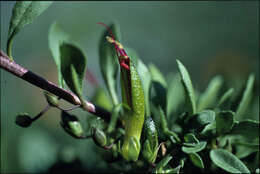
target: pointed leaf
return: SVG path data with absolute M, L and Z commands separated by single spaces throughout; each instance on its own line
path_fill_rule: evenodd
M 227 91 L 226 91 L 220 99 L 217 105 L 217 107 L 219 107 L 224 106 L 224 105 L 231 97 L 234 91 L 234 90 L 235 89 L 231 88 Z
M 210 157 L 213 162 L 219 167 L 231 173 L 250 173 L 249 169 L 244 165 L 242 161 L 241 161 L 234 155 L 226 150 L 222 149 L 215 149 L 210 151 Z
M 60 47 L 63 43 L 64 42 L 68 42 L 69 40 L 69 35 L 62 30 L 60 26 L 59 26 L 57 22 L 54 22 L 51 26 L 49 30 L 48 38 L 49 48 L 51 50 L 52 56 L 54 60 L 57 67 L 58 73 L 58 83 L 60 87 L 64 88 L 64 84 L 61 72 L 61 62 L 60 51 Z
M 80 97 L 82 96 L 82 84 L 86 69 L 86 59 L 82 52 L 79 48 L 74 45 L 68 43 L 64 43 L 60 46 L 61 62 L 61 69 L 62 75 L 66 83 L 70 89 Z
M 167 113 L 166 107 L 167 97 L 167 83 L 163 75 L 159 70 L 154 64 L 149 64 L 149 69 L 152 79 L 152 81 L 150 93 L 150 99 L 155 106 L 157 107 L 161 106 L 165 114 L 166 113 Z
M 190 153 L 189 156 L 191 160 L 194 165 L 200 168 L 204 168 L 204 164 L 200 156 L 198 155 L 200 154 L 194 153 Z
M 167 97 L 167 116 L 170 116 L 173 112 L 175 113 L 178 109 L 181 104 L 185 101 L 185 97 L 184 99 L 185 94 L 183 86 L 181 83 L 181 78 L 178 73 L 177 75 L 174 76 L 174 77 L 171 81 L 168 86 Z
M 176 59 L 178 65 L 179 71 L 181 75 L 183 85 L 185 90 L 187 102 L 188 110 L 189 114 L 191 114 L 191 115 L 196 113 L 196 108 L 194 92 L 193 86 L 188 72 L 182 63 L 177 59 L 177 61 Z
M 38 16 L 49 7 L 52 3 L 51 1 L 47 2 L 33 1 L 18 1 L 14 6 L 12 13 L 11 21 L 10 22 L 8 34 L 7 51 L 9 57 L 12 57 L 11 52 L 12 46 L 12 42 L 14 37 L 22 28 L 28 24 L 32 23 L 34 19 Z
M 160 83 L 165 88 L 167 88 L 167 83 L 165 77 L 160 71 L 154 64 L 149 64 L 149 70 L 152 77 L 152 80 Z
M 95 104 L 99 106 L 102 106 L 103 108 L 109 110 L 107 111 L 112 111 L 113 106 L 109 97 L 107 93 L 107 91 L 100 87 L 98 87 L 95 91 L 93 97 L 93 99 L 92 99 Z
M 198 111 L 200 111 L 204 109 L 212 108 L 212 107 L 216 102 L 218 95 L 220 89 L 223 83 L 223 80 L 221 76 L 215 76 L 210 82 L 206 90 L 201 96 L 198 103 Z
M 119 67 L 118 64 L 117 60 L 117 56 L 114 45 L 111 44 L 107 42 L 106 37 L 106 36 L 110 36 L 110 33 L 106 30 L 101 38 L 99 48 L 99 62 L 103 78 L 108 89 L 114 105 L 118 104 L 117 87 L 117 75 Z M 115 38 L 113 39 L 120 41 L 121 37 L 119 25 L 117 23 L 113 23 L 113 24 L 109 26 Z
M 164 157 L 156 166 L 155 170 L 158 171 L 162 170 L 164 166 L 165 167 L 173 157 L 169 155 L 168 155 Z
M 253 95 L 253 87 L 255 79 L 255 76 L 252 74 L 251 74 L 248 79 L 246 87 L 244 93 L 243 91 L 243 95 L 236 112 L 236 120 L 242 120 L 243 116 L 249 105 L 251 99 Z

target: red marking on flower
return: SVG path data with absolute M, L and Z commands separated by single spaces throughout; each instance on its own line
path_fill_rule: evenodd
M 122 44 L 120 44 L 116 41 L 114 36 L 110 28 L 105 24 L 101 22 L 97 23 L 104 26 L 105 26 L 107 30 L 110 34 L 113 40 L 113 42 L 111 42 L 115 47 L 117 54 L 117 56 L 119 61 L 120 67 L 121 67 L 125 69 L 130 70 L 129 66 L 130 60 L 129 62 L 129 57 L 128 57 L 126 52 L 125 51 L 122 47 L 123 46 L 119 46 Z

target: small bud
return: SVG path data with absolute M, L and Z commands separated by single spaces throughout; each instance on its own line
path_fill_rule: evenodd
M 49 105 L 52 106 L 56 107 L 60 104 L 58 104 L 59 102 L 58 98 L 54 95 L 46 91 L 43 92 L 46 99 Z
M 31 125 L 32 121 L 32 120 L 27 113 L 20 113 L 20 114 L 16 116 L 16 118 L 15 123 L 20 126 L 23 127 L 29 127 Z
M 62 111 L 61 118 L 62 118 L 61 125 L 67 133 L 68 133 L 72 136 L 76 138 L 84 138 L 84 132 L 82 127 L 79 121 L 76 116 L 72 115 L 71 115 L 68 113 L 64 111 Z
M 96 145 L 100 146 L 101 147 L 105 147 L 107 143 L 107 138 L 105 134 L 101 129 L 97 128 L 93 128 L 92 131 L 93 139 Z

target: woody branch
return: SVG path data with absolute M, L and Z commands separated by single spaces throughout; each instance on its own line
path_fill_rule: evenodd
M 82 105 L 81 101 L 79 99 L 75 94 L 70 91 L 63 89 L 59 87 L 55 84 L 34 73 L 30 71 L 18 64 L 13 61 L 1 50 L 0 53 L 0 67 L 5 70 L 11 73 L 19 78 L 24 80 L 35 86 L 36 86 L 53 94 L 59 97 L 60 98 L 65 100 L 74 105 Z M 85 101 L 87 107 L 81 107 L 85 110 L 105 120 L 105 121 L 109 121 L 111 116 L 111 113 L 104 109 L 88 101 Z

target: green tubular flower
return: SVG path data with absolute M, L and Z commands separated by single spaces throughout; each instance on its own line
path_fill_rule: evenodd
M 119 64 L 120 64 L 121 76 L 121 82 L 122 100 L 123 104 L 127 105 L 130 109 L 124 109 L 124 113 L 123 123 L 125 127 L 125 134 L 124 141 L 122 146 L 121 153 L 124 158 L 129 161 L 137 161 L 140 151 L 141 146 L 140 145 L 140 140 L 144 119 L 145 110 L 144 93 L 139 75 L 138 76 L 137 70 L 133 62 L 127 55 L 122 45 L 118 41 L 114 40 L 113 34 L 110 31 L 111 37 L 107 36 L 107 41 L 114 45 L 117 52 Z

